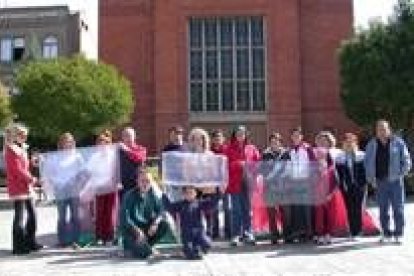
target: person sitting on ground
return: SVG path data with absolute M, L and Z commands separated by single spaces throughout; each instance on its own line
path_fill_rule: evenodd
M 137 176 L 136 187 L 126 193 L 122 202 L 120 217 L 120 230 L 122 237 L 122 243 L 126 256 L 144 259 L 158 254 L 153 248 L 154 244 L 164 238 L 168 232 L 169 226 L 165 218 L 161 199 L 157 197 L 152 186 L 153 181 L 151 175 L 143 166 Z
M 199 199 L 197 197 L 197 191 L 195 187 L 190 185 L 183 187 L 183 200 L 172 203 L 165 194 L 163 197 L 163 204 L 168 211 L 174 215 L 178 214 L 180 219 L 181 239 L 183 246 L 183 253 L 187 259 L 192 260 L 203 259 L 200 250 L 206 255 L 211 246 L 211 240 L 206 233 L 206 230 L 203 223 L 203 213 L 207 212 L 217 207 L 220 196 L 216 193 L 211 197 Z

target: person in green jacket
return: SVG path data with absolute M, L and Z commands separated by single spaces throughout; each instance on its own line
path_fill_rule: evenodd
M 137 186 L 126 193 L 121 206 L 120 223 L 120 227 L 122 238 L 122 245 L 127 256 L 145 259 L 156 254 L 153 245 L 162 239 L 169 232 L 169 225 L 166 221 L 162 205 L 162 201 L 155 193 L 152 187 L 152 177 L 145 169 L 141 169 L 137 181 Z

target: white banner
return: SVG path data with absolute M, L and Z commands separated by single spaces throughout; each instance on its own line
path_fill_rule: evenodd
M 197 187 L 215 187 L 228 185 L 228 170 L 227 159 L 225 156 L 217 155 L 210 153 L 198 153 L 176 152 L 167 152 L 162 154 L 162 180 L 165 185 L 176 186 L 180 186 L 193 185 Z
M 108 145 L 106 146 L 99 146 L 80 148 L 50 152 L 42 154 L 40 158 L 40 178 L 43 186 L 48 198 L 55 199 L 63 199 L 75 197 L 79 197 L 82 201 L 87 201 L 91 200 L 97 195 L 116 191 L 120 181 L 119 172 L 119 155 L 118 146 L 114 145 Z
M 265 204 L 270 206 L 281 205 L 310 205 L 315 206 L 326 203 L 336 188 L 336 182 L 334 168 L 315 161 L 307 162 L 281 161 L 262 161 L 258 162 L 249 162 L 245 164 L 245 176 L 249 185 L 249 190 L 251 194 L 261 194 Z

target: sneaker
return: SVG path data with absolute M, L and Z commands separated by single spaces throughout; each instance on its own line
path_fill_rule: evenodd
M 29 249 L 32 251 L 38 251 L 44 248 L 44 246 L 40 244 L 36 243 L 35 243 L 31 245 L 30 245 Z
M 382 235 L 379 241 L 382 245 L 383 244 L 387 243 L 391 241 L 391 238 L 388 236 Z
M 271 245 L 278 245 L 279 244 L 279 240 L 274 238 L 271 238 L 270 243 L 271 241 Z
M 151 253 L 147 258 L 147 261 L 150 263 L 154 263 L 161 260 L 163 256 L 158 250 L 154 249 L 153 250 L 152 248 Z
M 329 245 L 332 244 L 332 239 L 330 235 L 328 234 L 329 235 L 325 235 L 324 239 L 324 243 L 325 245 Z
M 71 248 L 74 250 L 80 250 L 82 247 L 78 244 L 75 242 L 71 244 Z
M 190 260 L 202 260 L 203 258 L 203 256 L 201 254 L 197 253 L 198 254 L 194 254 L 194 255 L 187 258 Z
M 255 245 L 256 243 L 256 241 L 254 235 L 251 233 L 245 233 L 243 238 L 244 242 L 250 245 Z
M 324 241 L 325 241 L 323 237 L 321 236 L 322 237 L 318 237 L 316 240 L 316 244 L 319 245 L 324 245 Z
M 240 236 L 237 236 L 233 238 L 230 243 L 231 246 L 237 246 L 241 245 L 242 241 L 240 240 L 242 240 Z
M 349 239 L 350 242 L 356 242 L 357 240 L 356 236 L 350 236 Z
M 403 244 L 402 239 L 402 237 L 400 236 L 395 236 L 394 239 L 394 243 L 397 245 L 402 245 Z
M 201 246 L 200 248 L 201 252 L 205 255 L 208 254 L 208 253 L 211 248 L 211 246 Z

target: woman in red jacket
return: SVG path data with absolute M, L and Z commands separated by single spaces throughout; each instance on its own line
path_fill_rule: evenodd
M 254 245 L 255 241 L 254 237 L 251 231 L 251 217 L 250 196 L 248 186 L 244 177 L 244 166 L 245 162 L 260 161 L 260 154 L 257 148 L 253 145 L 247 142 L 247 132 L 245 126 L 238 126 L 233 132 L 230 142 L 226 150 L 229 166 L 229 181 L 227 189 L 227 193 L 230 194 L 231 208 L 231 230 L 232 238 L 231 243 L 234 247 L 238 245 L 243 241 Z
M 26 142 L 28 131 L 23 125 L 15 124 L 6 129 L 5 145 L 4 149 L 6 169 L 6 177 L 7 189 L 9 197 L 13 202 L 14 208 L 14 216 L 12 232 L 13 233 L 12 244 L 12 253 L 17 255 L 26 254 L 38 250 L 43 246 L 37 244 L 35 237 L 36 227 L 36 217 L 30 191 L 32 184 L 36 182 L 36 178 L 31 175 L 29 169 L 29 162 L 27 152 L 27 147 Z M 24 221 L 24 207 L 27 212 L 26 221 Z

